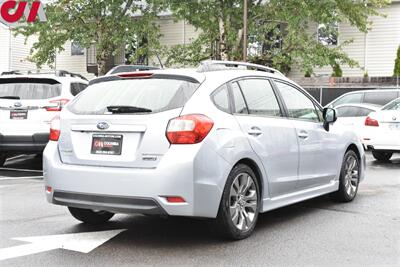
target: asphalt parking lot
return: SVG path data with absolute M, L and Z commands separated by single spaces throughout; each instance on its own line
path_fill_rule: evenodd
M 366 180 L 361 184 L 358 197 L 354 202 L 347 204 L 338 204 L 333 202 L 326 196 L 294 205 L 261 215 L 254 235 L 245 241 L 229 242 L 219 239 L 212 231 L 212 226 L 208 221 L 177 218 L 166 219 L 139 215 L 121 215 L 114 217 L 107 225 L 92 227 L 82 225 L 71 217 L 66 208 L 47 204 L 44 195 L 44 186 L 41 177 L 41 159 L 34 156 L 22 156 L 9 160 L 4 168 L 0 168 L 0 261 L 0 266 L 118 266 L 131 265 L 223 266 L 400 266 L 400 156 L 394 157 L 390 163 L 378 163 L 368 154 L 368 166 Z

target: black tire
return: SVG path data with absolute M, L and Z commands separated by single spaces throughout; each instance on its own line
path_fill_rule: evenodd
M 78 220 L 84 223 L 95 225 L 96 224 L 101 224 L 106 222 L 110 220 L 114 215 L 114 213 L 112 213 L 105 211 L 95 211 L 87 209 L 82 209 L 78 208 L 68 207 L 69 210 L 72 216 Z
M 0 167 L 3 167 L 4 163 L 6 162 L 7 156 L 4 154 L 0 154 Z
M 233 240 L 240 240 L 249 237 L 253 232 L 256 225 L 260 209 L 261 198 L 259 184 L 255 174 L 249 166 L 242 164 L 238 164 L 233 169 L 229 175 L 223 192 L 217 218 L 215 222 L 216 226 L 217 234 L 221 235 L 225 238 Z M 240 177 L 246 180 L 249 176 L 253 184 L 246 190 L 239 194 L 241 199 L 235 198 L 231 198 L 231 189 L 240 185 L 240 179 L 233 188 L 233 183 Z M 238 222 L 242 221 L 242 226 L 248 229 L 240 229 L 235 225 L 233 217 L 231 214 L 230 208 L 233 202 L 235 202 L 233 210 L 234 209 L 238 217 Z M 251 221 L 248 228 L 246 223 Z M 252 194 L 256 193 L 255 200 Z M 245 205 L 251 205 L 256 207 L 245 206 Z M 236 192 L 241 190 L 238 189 Z
M 357 194 L 359 185 L 360 177 L 360 160 L 357 154 L 353 150 L 349 150 L 345 154 L 341 169 L 339 184 L 339 190 L 331 195 L 335 201 L 342 202 L 350 202 L 354 200 Z M 353 161 L 351 160 L 355 160 L 356 166 L 350 170 L 349 167 L 349 161 Z
M 373 156 L 376 160 L 384 162 L 388 162 L 391 158 L 393 155 L 393 153 L 380 151 L 373 150 L 372 153 Z

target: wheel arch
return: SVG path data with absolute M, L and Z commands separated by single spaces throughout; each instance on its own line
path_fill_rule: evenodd
M 264 186 L 263 175 L 261 170 L 257 163 L 253 160 L 249 158 L 244 158 L 240 160 L 233 166 L 237 166 L 239 164 L 244 164 L 250 167 L 254 172 L 256 176 L 256 178 L 259 184 L 260 193 L 261 199 L 260 197 L 261 202 L 262 202 L 264 191 L 265 191 Z
M 356 145 L 353 143 L 349 145 L 346 150 L 346 153 L 351 150 L 355 152 L 359 160 L 361 160 L 361 154 L 357 146 L 358 145 Z

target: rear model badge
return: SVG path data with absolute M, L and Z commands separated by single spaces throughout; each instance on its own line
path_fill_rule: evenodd
M 97 124 L 97 128 L 100 130 L 105 130 L 109 128 L 109 124 L 105 122 L 101 122 Z

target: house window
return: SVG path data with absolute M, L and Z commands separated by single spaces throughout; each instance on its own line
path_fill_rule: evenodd
M 73 42 L 75 41 L 71 42 L 71 55 L 74 56 L 80 56 L 84 55 L 84 48 L 77 42 Z
M 338 24 L 336 21 L 335 23 L 327 24 L 319 24 L 317 29 L 318 41 L 322 44 L 328 46 L 334 46 L 338 45 Z

